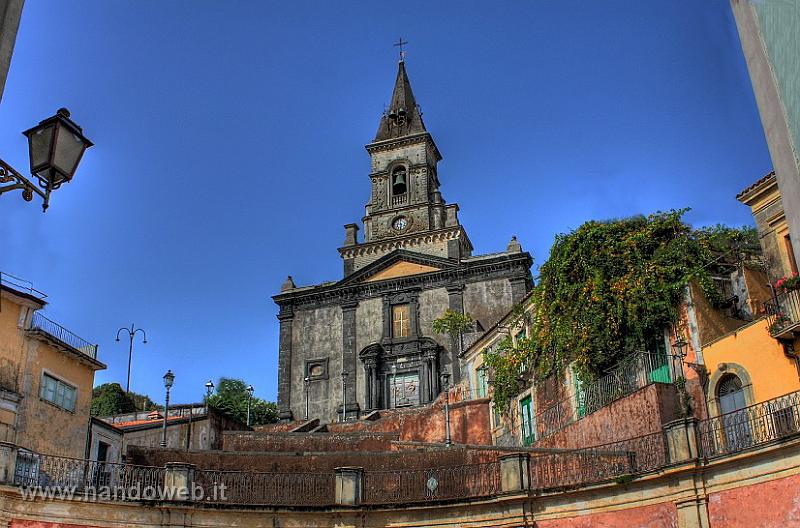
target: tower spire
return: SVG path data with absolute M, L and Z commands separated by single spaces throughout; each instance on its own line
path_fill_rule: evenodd
M 426 132 L 421 113 L 414 97 L 405 67 L 402 52 L 398 67 L 398 71 L 389 107 L 384 113 L 374 140 L 376 142 Z M 400 39 L 399 45 L 404 42 Z

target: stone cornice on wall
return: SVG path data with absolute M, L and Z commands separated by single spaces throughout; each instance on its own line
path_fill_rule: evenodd
M 292 290 L 273 296 L 273 300 L 281 307 L 281 315 L 291 313 L 292 307 L 327 306 L 368 299 L 405 289 L 433 289 L 459 283 L 468 283 L 503 278 L 525 278 L 530 276 L 531 256 L 528 252 L 502 254 L 485 258 L 475 262 L 465 261 L 460 262 L 452 261 L 457 265 L 450 269 L 372 282 L 350 284 L 332 283 Z
M 440 152 L 429 132 L 423 132 L 417 134 L 404 136 L 387 140 L 372 143 L 365 145 L 365 149 L 371 154 L 376 152 L 392 150 L 402 146 L 416 144 L 422 142 L 427 143 L 432 149 L 436 157 L 437 161 L 442 159 Z
M 462 225 L 458 225 L 433 231 L 426 231 L 415 234 L 394 237 L 376 241 L 341 247 L 338 250 L 343 259 L 348 259 L 378 253 L 387 253 L 393 250 L 406 248 L 410 246 L 433 243 L 456 239 L 464 239 L 470 249 L 473 247 Z

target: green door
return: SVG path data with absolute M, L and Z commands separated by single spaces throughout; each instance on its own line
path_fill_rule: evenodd
M 523 445 L 528 446 L 532 444 L 535 440 L 535 430 L 534 419 L 532 411 L 532 399 L 530 395 L 520 400 L 520 411 L 522 419 L 522 435 Z
M 666 350 L 666 345 L 663 339 L 656 339 L 651 353 L 646 358 L 649 363 L 649 382 L 671 383 L 669 363 L 669 357 Z

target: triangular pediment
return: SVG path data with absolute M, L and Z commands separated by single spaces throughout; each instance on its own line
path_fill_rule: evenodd
M 357 271 L 340 281 L 339 285 L 381 281 L 428 273 L 433 273 L 457 267 L 457 263 L 449 259 L 403 250 L 396 250 Z
M 441 268 L 402 260 L 378 272 L 363 281 L 366 282 L 371 282 L 425 273 L 440 271 Z

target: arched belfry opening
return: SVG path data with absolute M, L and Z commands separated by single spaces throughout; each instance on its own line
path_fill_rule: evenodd
M 392 172 L 392 192 L 393 196 L 398 196 L 406 194 L 408 187 L 408 175 L 405 166 L 397 166 Z

